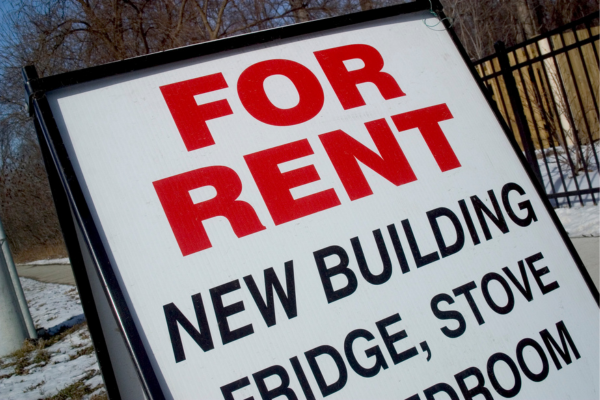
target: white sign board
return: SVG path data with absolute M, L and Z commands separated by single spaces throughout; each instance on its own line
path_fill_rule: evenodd
M 386 399 L 599 398 L 599 309 L 550 215 L 447 30 L 428 27 L 438 21 L 426 11 L 371 21 L 211 54 L 53 90 L 46 95 L 71 163 L 166 399 Z

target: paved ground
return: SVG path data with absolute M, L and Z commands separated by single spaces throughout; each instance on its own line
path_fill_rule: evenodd
M 74 277 L 72 272 L 71 265 L 67 264 L 50 264 L 46 265 L 17 265 L 17 272 L 19 276 L 34 279 L 43 282 L 64 284 L 75 285 Z
M 75 285 L 73 274 L 70 265 L 41 265 L 37 266 L 23 265 L 17 265 L 17 271 L 20 276 L 30 278 L 44 282 L 57 283 Z M 600 238 L 594 237 L 592 238 L 572 238 L 573 243 L 584 264 L 588 270 L 596 286 L 599 287 L 600 267 Z

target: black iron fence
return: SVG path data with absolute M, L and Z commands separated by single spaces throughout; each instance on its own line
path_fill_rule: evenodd
M 600 88 L 599 73 L 599 37 L 598 16 L 597 12 L 552 31 L 507 49 L 502 42 L 496 43 L 496 53 L 478 61 L 474 65 L 525 155 L 534 172 L 545 188 L 548 197 L 555 207 L 591 204 L 598 204 L 600 189 L 599 137 L 600 133 L 598 101 Z

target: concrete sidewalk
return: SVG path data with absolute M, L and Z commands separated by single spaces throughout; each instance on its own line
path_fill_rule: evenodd
M 19 276 L 33 279 L 43 282 L 75 285 L 75 281 L 73 275 L 70 264 L 49 264 L 47 265 L 17 265 L 17 271 Z M 572 242 L 593 280 L 597 288 L 599 287 L 600 267 L 600 238 L 596 237 L 586 238 L 571 238 Z
M 21 277 L 28 278 L 43 282 L 52 283 L 75 285 L 75 281 L 70 264 L 58 264 L 36 265 L 21 265 L 17 265 L 17 274 Z

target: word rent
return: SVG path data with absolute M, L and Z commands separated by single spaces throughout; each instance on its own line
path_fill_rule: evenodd
M 318 137 L 350 200 L 354 201 L 374 194 L 360 167 L 359 162 L 397 186 L 416 181 L 417 177 L 394 135 L 394 128 L 399 132 L 417 128 L 442 173 L 461 166 L 439 123 L 454 118 L 445 103 L 423 108 L 390 116 L 393 127 L 383 118 L 364 122 L 364 126 L 378 149 L 376 153 L 340 129 L 322 133 Z M 184 256 L 210 248 L 211 243 L 202 221 L 219 216 L 227 218 L 237 237 L 244 237 L 266 229 L 251 204 L 238 199 L 242 191 L 242 181 L 237 172 L 226 166 L 215 165 L 194 170 L 152 182 L 181 251 Z M 283 59 L 272 59 L 253 64 L 242 72 L 237 83 L 237 94 L 244 108 L 254 119 L 271 126 L 291 126 L 305 123 L 319 114 L 326 102 L 322 84 L 312 71 L 300 63 Z M 342 204 L 333 187 L 295 200 L 289 190 L 321 180 L 314 164 L 284 172 L 279 171 L 279 164 L 312 155 L 314 151 L 307 138 L 246 155 L 243 157 L 275 225 L 283 224 Z M 367 105 L 356 85 L 367 83 L 373 84 L 384 99 L 389 100 L 405 96 L 395 78 L 384 70 L 384 61 L 380 53 L 373 47 L 360 43 L 313 52 L 343 110 L 348 110 Z M 164 86 L 160 89 L 187 150 L 191 151 L 214 145 L 215 141 L 206 122 L 213 119 L 226 117 L 233 114 L 229 102 L 225 99 L 198 105 L 194 96 L 228 88 L 222 72 Z M 294 107 L 282 109 L 272 103 L 264 89 L 264 80 L 275 75 L 281 75 L 289 79 L 297 90 L 299 101 Z M 189 191 L 208 186 L 213 187 L 217 194 L 214 198 L 198 203 L 192 201 Z M 365 65 L 360 69 L 348 70 L 344 62 L 358 59 Z

